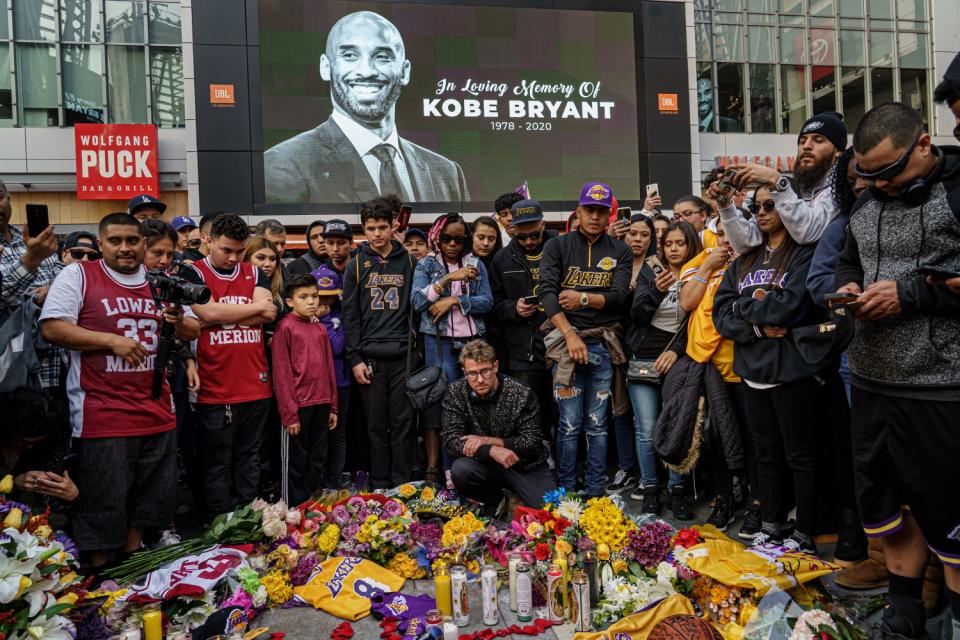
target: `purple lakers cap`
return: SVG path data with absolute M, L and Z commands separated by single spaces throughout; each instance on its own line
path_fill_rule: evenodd
M 612 208 L 613 204 L 613 196 L 611 188 L 606 184 L 598 182 L 591 182 L 584 185 L 581 191 L 578 206 L 600 206 L 608 208 Z

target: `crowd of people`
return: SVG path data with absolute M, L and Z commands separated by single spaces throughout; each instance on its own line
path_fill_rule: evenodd
M 882 628 L 887 637 L 917 638 L 945 591 L 960 638 L 960 466 L 956 414 L 960 399 L 960 150 L 934 145 L 915 109 L 890 102 L 861 117 L 850 148 L 843 116 L 830 111 L 812 117 L 800 131 L 792 180 L 756 163 L 717 169 L 704 178 L 702 193 L 675 197 L 667 217 L 659 193 L 648 196 L 640 213 L 618 207 L 612 186 L 598 180 L 584 185 L 563 234 L 547 228 L 541 203 L 514 192 L 497 198 L 491 215 L 469 221 L 456 211 L 439 216 L 428 230 L 399 227 L 397 196 L 378 197 L 361 205 L 361 243 L 345 220 L 314 221 L 306 228 L 307 253 L 290 256 L 284 224 L 266 219 L 252 230 L 240 216 L 223 212 L 163 222 L 164 204 L 146 195 L 133 198 L 125 212 L 104 216 L 96 235 L 78 231 L 59 241 L 52 227 L 34 237 L 10 225 L 10 195 L 0 182 L 0 293 L 8 348 L 0 382 L 7 410 L 4 461 L 24 499 L 53 501 L 69 517 L 73 535 L 94 571 L 141 548 L 191 508 L 201 523 L 261 496 L 278 493 L 292 505 L 349 483 L 377 490 L 420 479 L 454 489 L 495 517 L 504 517 L 510 496 L 533 508 L 556 486 L 588 496 L 620 494 L 643 512 L 694 521 L 697 501 L 711 500 L 706 522 L 723 531 L 741 514 L 740 539 L 815 554 L 819 536 L 837 532 L 835 559 L 849 566 L 836 581 L 853 589 L 890 585 Z M 960 118 L 960 57 L 935 93 Z

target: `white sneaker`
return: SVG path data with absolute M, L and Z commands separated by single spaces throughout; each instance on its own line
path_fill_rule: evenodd
M 762 530 L 761 531 L 753 535 L 752 539 L 751 546 L 762 546 L 768 544 L 781 542 L 771 534 L 766 531 Z

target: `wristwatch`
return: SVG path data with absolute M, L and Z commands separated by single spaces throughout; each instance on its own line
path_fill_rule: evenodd
M 580 296 L 580 304 L 583 308 L 584 307 L 589 305 L 589 297 L 587 293 L 581 293 Z
M 790 183 L 787 177 L 781 175 L 775 183 L 771 186 L 769 190 L 773 192 L 783 192 L 790 188 Z

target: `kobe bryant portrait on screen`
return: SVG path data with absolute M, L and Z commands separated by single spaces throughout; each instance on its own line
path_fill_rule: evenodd
M 398 136 L 395 123 L 395 107 L 403 89 L 410 81 L 412 64 L 406 57 L 402 35 L 391 22 L 375 12 L 359 11 L 340 18 L 331 29 L 319 65 L 320 77 L 329 83 L 333 112 L 327 120 L 315 128 L 297 135 L 272 147 L 265 152 L 265 187 L 268 202 L 357 202 L 394 192 L 405 202 L 426 201 L 446 202 L 470 200 L 463 171 L 458 163 Z

